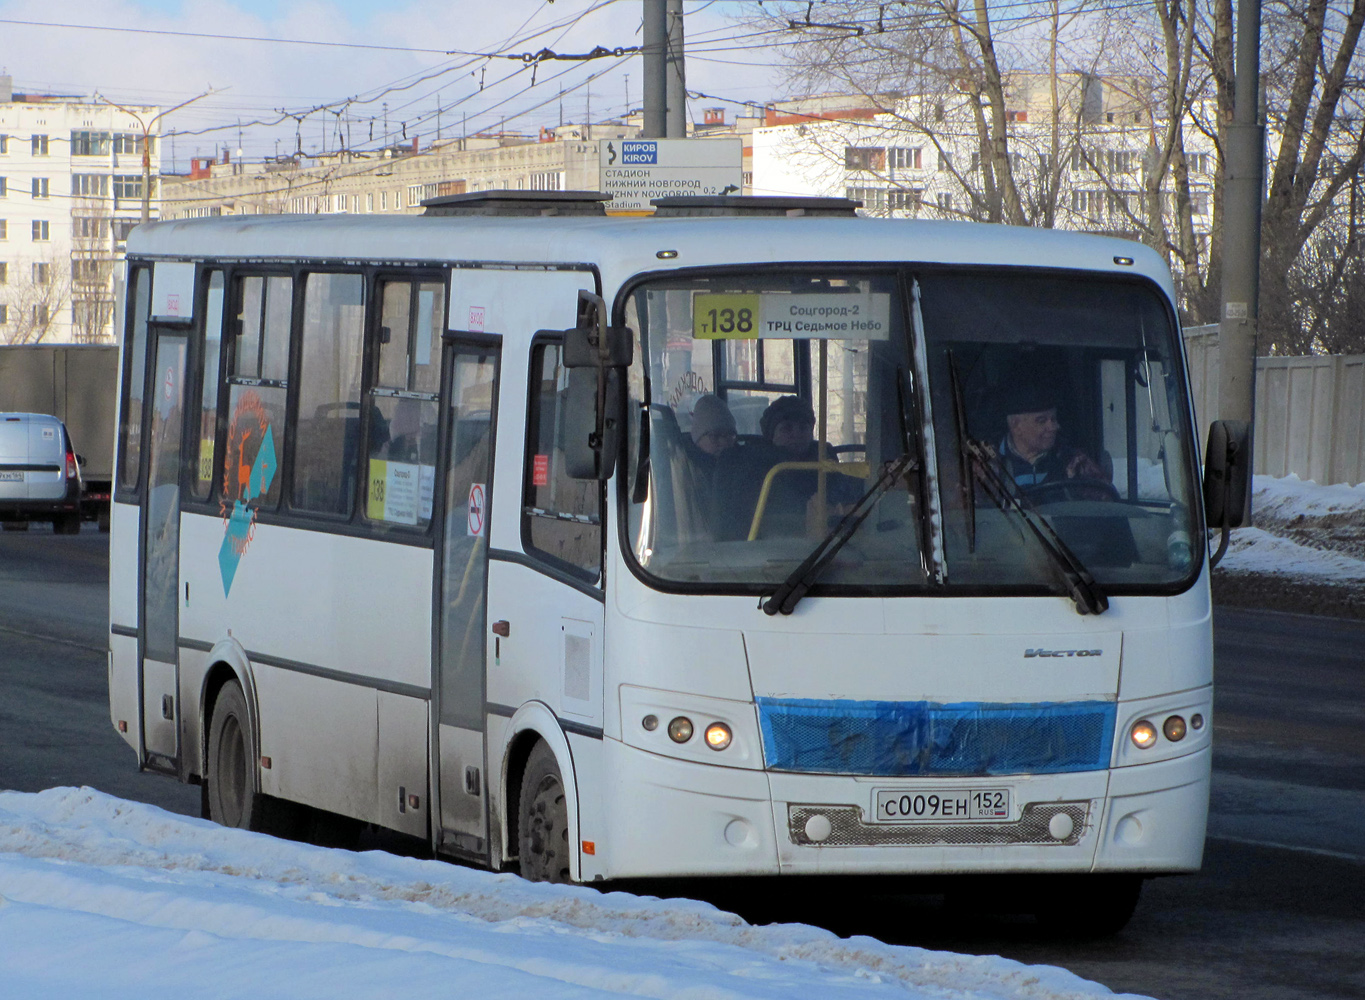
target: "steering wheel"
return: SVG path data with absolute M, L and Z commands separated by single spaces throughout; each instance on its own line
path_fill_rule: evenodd
M 1060 501 L 1078 500 L 1101 501 L 1117 501 L 1122 498 L 1115 486 L 1107 480 L 1094 477 L 1078 476 L 1071 478 L 1051 480 L 1037 485 L 1023 488 L 1024 495 L 1035 504 L 1042 504 Z

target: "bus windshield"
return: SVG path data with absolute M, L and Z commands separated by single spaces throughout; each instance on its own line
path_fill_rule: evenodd
M 629 547 L 641 571 L 661 585 L 726 592 L 772 591 L 843 523 L 839 549 L 820 567 L 818 593 L 886 595 L 934 591 L 1066 593 L 1056 546 L 1025 522 L 1033 517 L 1109 592 L 1169 590 L 1191 580 L 1198 556 L 1190 431 L 1173 327 L 1160 295 L 1140 283 L 1015 272 L 987 274 L 940 269 L 896 274 L 835 271 L 670 278 L 640 285 L 626 302 L 626 322 L 637 334 L 627 475 Z M 872 489 L 894 467 L 895 482 Z

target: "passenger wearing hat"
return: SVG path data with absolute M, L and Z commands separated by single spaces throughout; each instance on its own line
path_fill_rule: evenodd
M 1006 431 L 999 448 L 1002 464 L 1017 484 L 1025 489 L 1060 480 L 1080 478 L 1104 478 L 1101 468 L 1083 452 L 1074 449 L 1063 452 L 1057 445 L 1061 425 L 1058 418 L 1057 391 L 1047 381 L 1026 381 L 1012 385 L 1006 394 L 1005 409 Z
M 782 461 L 815 461 L 818 457 L 818 446 L 814 438 L 815 416 L 811 404 L 795 395 L 781 396 L 767 407 L 760 418 L 760 429 L 764 438 L 783 453 Z
M 713 459 L 734 445 L 737 438 L 736 421 L 725 402 L 713 393 L 699 397 L 692 408 L 690 434 L 693 443 L 699 451 Z

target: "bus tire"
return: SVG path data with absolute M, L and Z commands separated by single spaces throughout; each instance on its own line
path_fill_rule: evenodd
M 528 758 L 521 782 L 519 802 L 518 845 L 519 870 L 522 877 L 531 881 L 570 882 L 570 847 L 565 787 L 553 753 L 544 741 L 537 743 Z
M 237 681 L 228 681 L 222 688 L 214 705 L 210 729 L 206 771 L 208 810 L 208 818 L 223 826 L 255 830 L 257 806 L 253 768 L 256 756 L 245 698 Z
M 1093 874 L 1060 879 L 1052 886 L 1047 901 L 1035 911 L 1040 928 L 1050 937 L 1074 940 L 1094 940 L 1115 935 L 1127 925 L 1135 911 L 1140 895 L 1143 879 L 1140 875 L 1118 874 Z

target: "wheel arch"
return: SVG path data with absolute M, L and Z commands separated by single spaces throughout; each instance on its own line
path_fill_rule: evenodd
M 553 712 L 543 702 L 528 702 L 514 713 L 509 727 L 510 737 L 503 755 L 499 786 L 502 794 L 502 807 L 499 811 L 499 821 L 502 840 L 502 863 L 507 863 L 517 856 L 518 831 L 521 783 L 528 758 L 537 742 L 545 742 L 554 756 L 565 788 L 570 840 L 573 846 L 570 855 L 570 875 L 576 881 L 581 881 L 581 844 L 579 840 L 579 797 L 572 753 L 567 737 Z
M 207 784 L 207 765 L 210 730 L 216 701 L 224 686 L 234 679 L 242 690 L 247 709 L 254 747 L 262 746 L 256 694 L 250 663 L 241 647 L 234 640 L 222 640 L 212 648 L 207 658 L 211 665 L 204 675 L 200 695 L 200 735 L 198 751 L 198 773 L 203 783 Z M 259 761 L 253 761 L 250 769 L 256 793 L 260 791 Z

